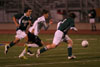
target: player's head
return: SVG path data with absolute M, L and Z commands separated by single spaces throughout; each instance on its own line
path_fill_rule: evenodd
M 28 7 L 29 8 L 25 8 L 24 10 L 24 14 L 25 12 L 27 16 L 30 16 L 32 13 L 32 9 Z
M 76 16 L 74 13 L 70 13 L 69 16 L 69 17 L 74 19 Z
M 49 16 L 49 11 L 48 10 L 44 10 L 43 9 L 42 14 L 45 18 L 48 18 Z

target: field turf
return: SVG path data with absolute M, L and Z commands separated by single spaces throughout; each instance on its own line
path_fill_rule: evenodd
M 29 57 L 31 56 L 25 55 L 29 58 L 27 60 L 21 59 L 18 58 L 18 56 L 24 48 L 24 46 L 17 46 L 17 45 L 11 48 L 6 56 L 4 53 L 4 45 L 1 45 L 0 48 L 0 67 L 99 67 L 100 65 L 100 35 L 82 35 L 76 34 L 78 35 L 72 34 L 74 35 L 69 35 L 72 39 L 74 43 L 73 48 L 73 54 L 77 56 L 77 58 L 72 60 L 68 60 L 67 57 L 67 44 L 63 43 L 61 43 L 61 45 L 54 49 L 48 51 L 42 54 L 41 55 L 39 58 L 36 58 L 35 56 Z M 0 43 L 4 42 L 2 43 L 4 43 L 12 41 L 14 37 L 14 35 L 10 34 L 0 34 Z M 42 34 L 44 35 L 40 35 L 40 38 L 46 43 L 51 43 L 53 38 L 53 35 L 47 34 Z M 87 48 L 83 48 L 81 45 L 81 41 L 85 39 L 87 39 L 89 43 L 89 46 Z M 39 48 L 32 48 L 30 49 L 34 52 L 37 52 L 35 51 Z M 19 43 L 23 43 L 25 41 L 23 40 Z

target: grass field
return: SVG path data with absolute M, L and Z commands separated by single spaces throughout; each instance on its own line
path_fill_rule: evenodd
M 77 58 L 73 60 L 68 60 L 67 57 L 67 44 L 63 43 L 58 47 L 55 49 L 50 50 L 42 54 L 41 55 L 39 58 L 34 57 L 36 56 L 31 57 L 27 55 L 25 55 L 29 58 L 27 60 L 21 59 L 18 58 L 19 53 L 20 54 L 24 47 L 22 46 L 15 46 L 10 49 L 7 55 L 4 54 L 4 46 L 0 46 L 0 67 L 99 67 L 100 65 L 100 35 L 70 35 L 70 36 L 73 40 L 74 41 L 73 50 L 73 54 L 77 56 Z M 13 40 L 14 36 L 15 35 L 7 34 L 0 34 L 0 42 L 9 42 Z M 49 35 L 45 34 L 44 35 L 40 35 L 40 37 L 44 42 L 51 43 L 52 41 L 53 35 Z M 87 39 L 89 42 L 89 47 L 85 48 L 84 49 L 81 45 L 81 41 L 85 39 Z M 35 51 L 39 48 L 32 48 L 30 49 L 34 52 L 37 52 Z M 20 41 L 23 42 L 23 41 L 24 40 Z

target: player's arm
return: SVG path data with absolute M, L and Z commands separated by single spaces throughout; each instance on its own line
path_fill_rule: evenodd
M 22 14 L 17 14 L 13 16 L 13 20 L 17 28 L 18 27 L 21 25 L 17 22 L 17 18 L 18 20 L 24 15 Z
M 70 29 L 76 31 L 77 33 L 78 30 L 75 26 L 75 25 L 74 21 L 71 21 L 71 25 Z
M 44 29 L 47 30 L 53 22 L 52 19 L 50 19 L 48 25 L 45 21 L 43 24 L 44 24 Z
M 16 16 L 13 16 L 13 20 L 17 28 L 18 27 L 20 26 L 17 21 L 15 17 Z
M 70 29 L 76 31 L 77 33 L 78 29 L 75 27 L 71 27 Z

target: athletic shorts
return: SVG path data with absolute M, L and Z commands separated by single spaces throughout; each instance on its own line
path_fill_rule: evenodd
M 61 41 L 64 42 L 68 43 L 67 42 L 68 40 L 72 40 L 71 39 L 68 35 L 64 35 Z
M 65 34 L 61 31 L 59 30 L 58 29 L 55 33 L 53 41 L 53 44 L 58 45 L 59 45 L 60 42 L 66 42 L 66 44 L 68 40 L 72 40 L 71 39 L 68 35 L 63 35 Z
M 58 45 L 61 41 L 64 34 L 62 31 L 58 30 L 55 32 L 55 34 L 53 40 L 53 44 Z
M 24 32 L 26 31 L 18 30 L 16 32 L 16 36 L 14 36 L 20 39 L 22 39 L 26 37 L 28 35 Z
M 29 32 L 28 33 L 28 42 L 37 44 L 40 48 L 42 45 L 43 45 L 40 38 L 37 36 Z
M 94 18 L 90 18 L 89 22 L 91 23 L 95 23 L 95 19 Z

